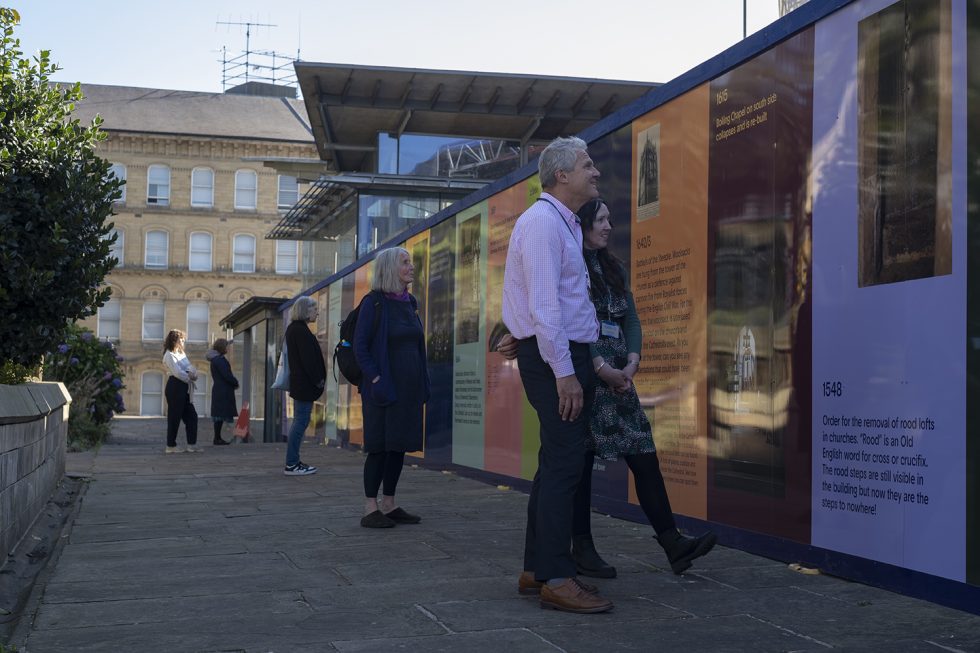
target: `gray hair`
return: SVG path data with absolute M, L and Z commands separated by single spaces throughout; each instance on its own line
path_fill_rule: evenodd
M 294 321 L 298 320 L 306 322 L 309 322 L 317 306 L 317 300 L 309 296 L 303 296 L 295 301 L 291 308 L 291 319 Z
M 559 137 L 552 141 L 542 152 L 538 160 L 539 177 L 543 188 L 551 188 L 557 184 L 557 172 L 562 171 L 571 171 L 575 166 L 579 153 L 587 151 L 587 142 L 577 137 Z
M 375 257 L 373 278 L 371 286 L 371 290 L 393 293 L 400 293 L 404 288 L 400 279 L 398 270 L 400 254 L 404 253 L 412 257 L 408 250 L 401 247 L 392 247 L 379 252 Z

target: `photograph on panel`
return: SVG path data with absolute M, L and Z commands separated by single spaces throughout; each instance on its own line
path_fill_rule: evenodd
M 951 173 L 952 84 L 950 0 L 902 0 L 859 22 L 858 37 L 858 161 L 859 179 L 858 238 L 858 287 L 863 287 L 952 274 Z
M 638 133 L 636 148 L 637 163 L 636 168 L 637 210 L 636 214 L 638 222 L 659 216 L 660 210 L 660 124 L 658 123 Z
M 458 225 L 457 295 L 456 310 L 457 327 L 455 344 L 460 345 L 479 341 L 481 298 L 481 215 L 477 214 Z

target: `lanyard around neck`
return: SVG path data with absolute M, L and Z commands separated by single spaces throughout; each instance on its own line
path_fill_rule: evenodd
M 540 196 L 536 201 L 545 202 L 553 207 L 558 214 L 563 223 L 569 231 L 574 239 L 575 235 L 571 228 L 566 219 L 560 210 L 554 203 L 547 199 Z
M 535 201 L 542 201 L 552 206 L 555 210 L 573 238 L 578 245 L 578 240 L 564 216 L 558 207 L 552 202 L 546 198 L 540 197 Z M 584 267 L 584 275 L 586 283 L 586 290 L 591 300 L 592 295 L 591 280 L 586 261 L 585 262 L 584 253 L 581 259 Z

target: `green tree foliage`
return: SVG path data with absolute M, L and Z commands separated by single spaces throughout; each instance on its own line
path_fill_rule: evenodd
M 109 176 L 109 163 L 95 154 L 96 144 L 105 138 L 99 117 L 86 127 L 71 118 L 75 103 L 83 98 L 79 83 L 67 88 L 51 83 L 50 77 L 59 68 L 50 62 L 50 51 L 42 51 L 34 58 L 24 58 L 13 30 L 20 17 L 14 9 L 0 8 L 0 240 L 0 365 L 36 370 L 43 355 L 64 340 L 70 323 L 92 314 L 111 297 L 102 281 L 118 261 L 110 256 L 112 202 L 121 196 L 121 181 Z

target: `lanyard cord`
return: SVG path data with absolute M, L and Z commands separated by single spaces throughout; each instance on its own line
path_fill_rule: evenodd
M 555 210 L 563 224 L 564 224 L 575 241 L 578 246 L 578 241 L 573 231 L 561 212 L 555 204 L 546 198 L 540 197 L 535 201 L 547 202 Z M 591 301 L 592 298 L 591 275 L 583 253 L 582 257 L 582 261 L 585 268 L 585 276 L 587 291 Z
M 558 214 L 562 222 L 566 227 L 569 231 L 571 235 L 575 238 L 575 235 L 567 221 L 561 212 L 555 204 L 549 200 L 545 198 L 540 197 L 535 201 L 545 202 L 552 206 Z

